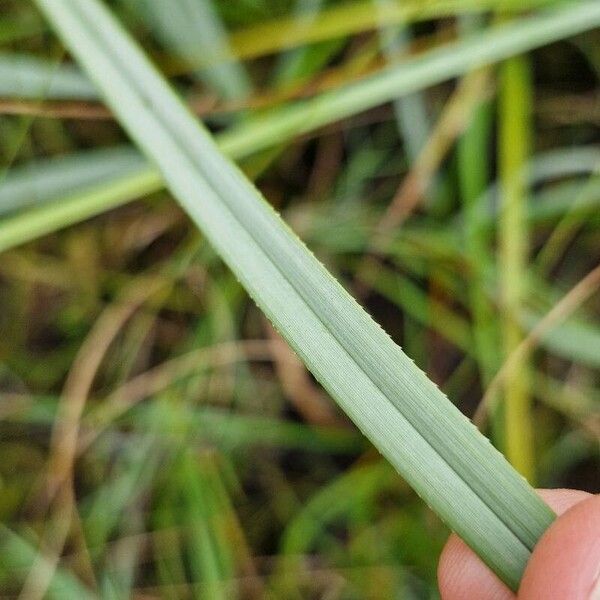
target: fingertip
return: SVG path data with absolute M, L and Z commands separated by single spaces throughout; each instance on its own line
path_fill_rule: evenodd
M 476 598 L 482 600 L 514 600 L 515 596 L 457 535 L 452 534 L 443 550 L 438 566 L 438 582 L 440 594 L 443 600 L 471 600 Z M 573 506 L 590 497 L 589 493 L 576 490 L 560 489 L 537 490 L 538 492 L 557 514 L 562 514 Z
M 561 515 L 575 505 L 593 496 L 591 493 L 580 490 L 577 490 L 562 488 L 557 489 L 538 489 L 537 492 L 554 511 L 557 515 Z
M 519 600 L 549 599 L 590 600 L 600 598 L 600 586 L 598 582 L 600 574 L 600 496 L 588 496 L 572 506 L 553 523 L 542 537 L 536 546 L 526 568 L 519 592 Z
M 439 589 L 442 600 L 471 600 L 475 598 L 489 600 L 514 600 L 515 596 L 505 584 L 501 582 L 498 578 L 476 555 L 458 536 L 452 534 L 443 550 L 438 567 L 438 581 Z

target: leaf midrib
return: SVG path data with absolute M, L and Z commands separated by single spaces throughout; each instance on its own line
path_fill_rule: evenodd
M 254 242 L 255 246 L 274 267 L 295 292 L 313 316 L 333 337 L 339 347 L 382 395 L 411 427 L 416 435 L 420 437 L 462 481 L 464 481 L 479 500 L 512 534 L 518 542 L 527 550 L 532 549 L 510 526 L 506 519 L 501 515 L 472 488 L 464 474 L 445 458 L 436 445 L 432 444 L 421 432 L 410 417 L 391 399 L 389 394 L 355 356 L 354 352 L 348 348 L 328 323 L 323 319 L 303 292 L 263 245 L 252 229 L 246 226 L 215 186 L 212 177 L 205 172 L 206 166 L 196 160 L 195 154 L 180 141 L 178 131 L 172 128 L 169 118 L 161 119 L 160 114 L 155 108 L 153 99 L 145 90 L 143 84 L 139 82 L 136 72 L 129 69 L 129 63 L 123 60 L 103 34 L 102 30 L 90 27 L 86 18 L 81 13 L 75 3 L 72 7 L 83 27 L 94 37 L 113 59 L 113 65 L 117 65 L 123 77 L 129 77 L 138 96 L 161 128 L 165 130 L 174 144 L 188 161 L 191 167 L 198 169 L 204 180 L 216 196 L 221 199 L 221 205 Z M 338 284 L 328 273 L 332 283 Z M 174 96 L 182 107 L 184 103 Z

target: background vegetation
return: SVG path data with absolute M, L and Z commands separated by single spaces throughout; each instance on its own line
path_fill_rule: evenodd
M 4 596 L 75 598 L 436 598 L 435 567 L 447 530 L 347 421 L 269 326 L 232 275 L 130 147 L 125 136 L 29 1 L 0 1 L 0 249 L 0 522 L 0 588 Z M 260 145 L 282 105 L 336 90 L 389 66 L 434 65 L 429 52 L 484 35 L 501 21 L 515 23 L 552 2 L 467 1 L 396 2 L 389 0 L 346 2 L 247 0 L 122 0 L 111 5 L 199 115 L 242 157 L 242 166 L 299 235 L 404 349 L 535 485 L 600 491 L 599 456 L 600 279 L 598 29 L 570 37 L 488 67 L 464 71 L 457 80 L 436 83 L 339 121 L 335 96 L 324 97 L 326 120 L 317 131 L 296 123 L 290 142 Z

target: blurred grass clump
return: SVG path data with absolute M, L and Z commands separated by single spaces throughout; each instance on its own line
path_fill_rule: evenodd
M 30 2 L 0 0 L 0 299 L 0 589 L 3 596 L 71 598 L 436 598 L 435 564 L 447 532 L 438 520 L 338 411 L 248 299 L 242 288 L 159 184 Z M 472 416 L 531 483 L 599 491 L 600 391 L 600 258 L 599 29 L 567 37 L 489 66 L 474 61 L 454 81 L 413 86 L 411 93 L 340 120 L 336 117 L 335 91 L 391 66 L 434 64 L 432 52 L 485 35 L 499 22 L 516 23 L 557 3 L 546 0 L 437 0 L 426 3 L 367 0 L 351 2 L 248 0 L 122 0 L 110 3 L 194 109 L 238 153 L 243 168 L 297 232 L 407 352 L 468 416 Z M 322 95 L 330 119 L 263 145 L 248 138 L 301 101 Z

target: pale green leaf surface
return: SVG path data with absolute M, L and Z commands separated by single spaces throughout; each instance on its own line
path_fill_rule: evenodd
M 145 164 L 142 156 L 132 148 L 125 146 L 121 147 L 81 152 L 69 156 L 32 161 L 22 166 L 12 169 L 0 184 L 0 216 L 21 209 L 34 205 L 40 205 L 78 192 L 83 189 L 101 185 L 108 179 L 126 176 L 138 171 Z
M 63 65 L 31 56 L 0 54 L 0 96 L 15 98 L 38 99 L 44 98 L 53 100 L 70 99 L 89 100 L 98 98 L 97 91 L 91 82 L 77 69 L 68 65 Z
M 38 4 L 98 87 L 124 127 L 148 157 L 158 165 L 171 192 L 207 237 L 244 286 L 317 378 L 378 449 L 445 521 L 515 590 L 533 546 L 554 518 L 553 513 L 493 447 L 342 288 L 288 228 L 244 176 L 219 150 L 206 130 L 194 118 L 104 7 L 95 0 L 36 0 Z M 351 101 L 342 102 L 337 115 L 346 115 L 366 100 L 361 93 Z M 390 91 L 384 79 L 376 84 Z

